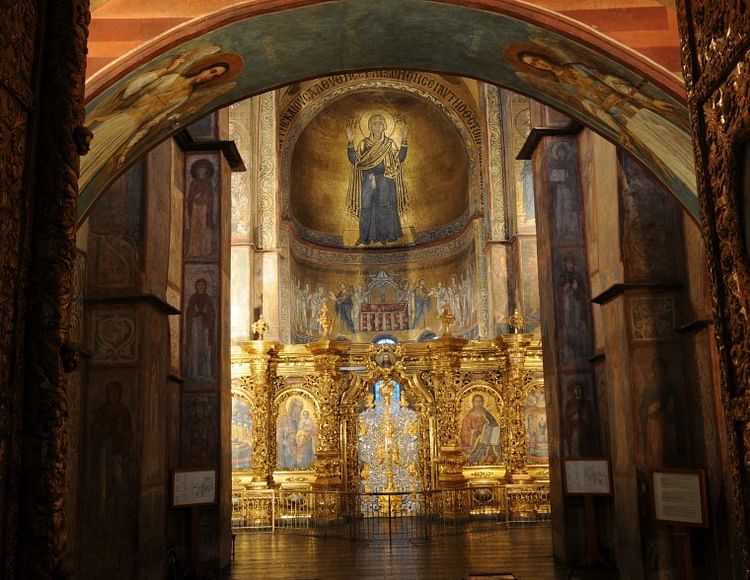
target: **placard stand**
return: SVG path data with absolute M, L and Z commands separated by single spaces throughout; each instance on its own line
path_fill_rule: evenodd
M 585 558 L 577 565 L 580 567 L 591 568 L 597 565 L 605 567 L 611 567 L 610 563 L 601 555 L 598 540 L 595 495 L 601 495 L 608 496 L 612 494 L 610 465 L 607 459 L 601 458 L 590 458 L 585 459 L 572 459 L 564 460 L 564 490 L 567 495 L 583 495 L 584 503 L 587 548 Z
M 584 497 L 585 522 L 586 530 L 586 539 L 587 549 L 586 556 L 578 565 L 578 567 L 588 568 L 592 568 L 596 565 L 607 567 L 612 566 L 600 553 L 598 538 L 597 523 L 594 496 L 587 493 Z
M 705 471 L 701 469 L 662 469 L 653 469 L 651 473 L 652 485 L 652 503 L 655 520 L 672 526 L 676 555 L 681 579 L 693 580 L 694 574 L 691 544 L 691 527 L 708 527 L 708 522 Z
M 682 525 L 674 525 L 672 528 L 672 533 L 675 539 L 676 549 L 676 553 L 679 564 L 679 577 L 685 580 L 694 580 L 694 575 L 691 545 L 691 533 L 689 527 Z
M 187 580 L 198 580 L 202 577 L 199 568 L 200 522 L 200 515 L 199 510 L 201 506 L 212 505 L 216 504 L 217 496 L 216 484 L 217 474 L 216 469 L 211 468 L 207 469 L 181 469 L 173 471 L 172 480 L 172 508 L 189 508 L 189 520 L 186 532 L 190 563 Z
M 199 580 L 201 577 L 199 572 L 198 559 L 198 552 L 200 532 L 200 528 L 199 507 L 191 506 L 189 510 L 189 537 L 188 541 L 190 556 L 190 564 L 187 580 Z

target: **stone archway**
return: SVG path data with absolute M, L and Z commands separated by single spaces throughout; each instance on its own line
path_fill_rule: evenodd
M 297 80 L 347 71 L 381 68 L 399 68 L 445 72 L 478 78 L 528 95 L 557 108 L 615 141 L 620 142 L 670 189 L 695 218 L 698 212 L 686 111 L 682 103 L 682 89 L 677 79 L 662 69 L 583 27 L 549 12 L 507 0 L 503 2 L 400 2 L 392 0 L 377 3 L 308 1 L 291 3 L 269 0 L 232 7 L 186 25 L 158 39 L 90 81 L 88 89 L 87 123 L 94 131 L 93 151 L 84 159 L 80 181 L 79 220 L 86 216 L 101 190 L 142 153 L 202 115 L 243 98 Z M 222 70 L 215 79 L 195 81 L 198 69 L 214 63 Z M 170 105 L 166 109 L 158 103 L 168 90 Z

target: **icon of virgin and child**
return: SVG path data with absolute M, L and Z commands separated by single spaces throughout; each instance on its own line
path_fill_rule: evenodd
M 294 397 L 289 400 L 286 410 L 279 415 L 277 426 L 277 449 L 278 455 L 277 464 L 280 469 L 306 469 L 310 467 L 314 458 L 317 435 L 317 430 L 310 410 L 306 409 L 302 399 L 298 397 Z
M 347 152 L 351 170 L 347 199 L 347 208 L 350 214 L 359 220 L 359 237 L 356 245 L 365 245 L 379 243 L 385 245 L 403 238 L 401 217 L 409 208 L 409 197 L 403 167 L 407 157 L 407 142 L 408 128 L 404 120 L 389 113 L 376 111 L 349 120 L 346 129 L 348 143 Z M 365 137 L 355 146 L 355 132 L 358 128 Z M 400 145 L 395 142 L 396 134 L 400 134 Z

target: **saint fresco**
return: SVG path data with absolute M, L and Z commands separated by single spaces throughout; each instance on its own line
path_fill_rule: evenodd
M 327 289 L 326 285 L 292 277 L 291 307 L 290 311 L 293 330 L 297 337 L 315 337 L 321 332 L 319 318 L 323 304 L 328 303 L 329 309 L 334 316 L 334 332 L 339 335 L 352 336 L 360 333 L 379 332 L 437 331 L 440 323 L 437 317 L 445 305 L 449 304 L 456 319 L 454 329 L 463 329 L 475 324 L 477 319 L 475 269 L 471 265 L 467 270 L 430 284 L 421 276 L 411 280 L 386 271 L 356 279 L 353 283 L 343 279 L 336 280 L 334 289 Z
M 506 58 L 515 68 L 515 73 L 520 79 L 541 92 L 553 95 L 572 108 L 582 108 L 616 135 L 619 142 L 627 145 L 648 156 L 651 163 L 659 168 L 663 174 L 688 186 L 694 191 L 696 187 L 693 152 L 690 137 L 687 131 L 688 124 L 687 113 L 684 107 L 649 95 L 624 78 L 600 69 L 592 62 L 567 61 L 567 54 L 560 51 L 554 52 L 547 46 L 535 43 L 515 43 L 508 46 L 505 51 Z
M 167 60 L 154 63 L 126 82 L 119 90 L 109 95 L 106 100 L 98 103 L 95 112 L 87 117 L 86 122 L 93 135 L 89 153 L 81 159 L 80 183 L 85 185 L 91 182 L 101 168 L 112 163 L 114 171 L 121 168 L 132 150 L 151 133 L 172 125 L 201 109 L 235 86 L 232 80 L 243 67 L 243 60 L 237 53 L 220 53 L 220 47 L 213 45 L 198 45 Z

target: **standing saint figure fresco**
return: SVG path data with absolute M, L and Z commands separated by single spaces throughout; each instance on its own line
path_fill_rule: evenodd
M 636 148 L 668 176 L 675 178 L 694 191 L 696 187 L 693 150 L 688 132 L 689 123 L 686 116 L 677 105 L 652 97 L 627 80 L 611 74 L 606 74 L 587 64 L 576 62 L 565 62 L 557 56 L 545 52 L 543 48 L 535 45 L 510 45 L 506 50 L 506 57 L 516 68 L 515 72 L 518 77 L 541 91 L 549 93 L 577 108 L 582 107 L 618 136 L 619 140 Z M 665 159 L 656 158 L 652 152 L 664 152 Z
M 101 105 L 97 105 L 85 122 L 94 135 L 89 154 L 82 158 L 79 182 L 83 186 L 87 185 L 107 162 L 114 159 L 115 169 L 122 167 L 130 151 L 151 132 L 175 123 L 235 86 L 232 80 L 244 66 L 242 58 L 235 53 L 218 53 L 219 47 L 206 46 L 178 55 L 169 62 L 158 65 L 134 77 L 125 88 L 109 97 Z
M 214 205 L 215 196 L 212 180 L 215 170 L 213 164 L 207 159 L 199 159 L 190 166 L 190 173 L 193 178 L 189 185 L 187 199 L 188 225 L 189 231 L 187 255 L 191 257 L 209 256 L 213 253 Z
M 349 212 L 359 219 L 359 238 L 357 244 L 386 243 L 400 239 L 403 235 L 400 217 L 408 208 L 409 201 L 406 183 L 401 169 L 407 155 L 407 125 L 399 119 L 395 122 L 401 133 L 400 147 L 386 134 L 387 126 L 385 115 L 375 112 L 369 118 L 367 124 L 370 133 L 355 147 L 354 141 L 355 129 L 361 121 L 357 118 L 351 119 L 347 124 L 346 131 L 348 142 L 347 152 L 352 169 L 347 198 L 347 207 Z
M 461 445 L 470 465 L 494 464 L 500 463 L 501 458 L 500 433 L 499 423 L 492 413 L 486 409 L 484 396 L 476 393 L 472 398 L 472 407 L 463 418 L 461 427 L 460 436 Z
M 188 347 L 187 351 L 188 361 L 188 377 L 207 380 L 213 380 L 213 358 L 215 339 L 216 311 L 211 297 L 207 292 L 208 283 L 203 277 L 195 281 L 195 292 L 189 300 L 186 312 Z
M 353 333 L 355 332 L 352 316 L 353 304 L 353 294 L 349 286 L 344 281 L 340 281 L 337 294 L 329 292 L 329 298 L 335 301 L 335 311 L 338 318 L 340 331 L 344 333 L 348 332 Z

